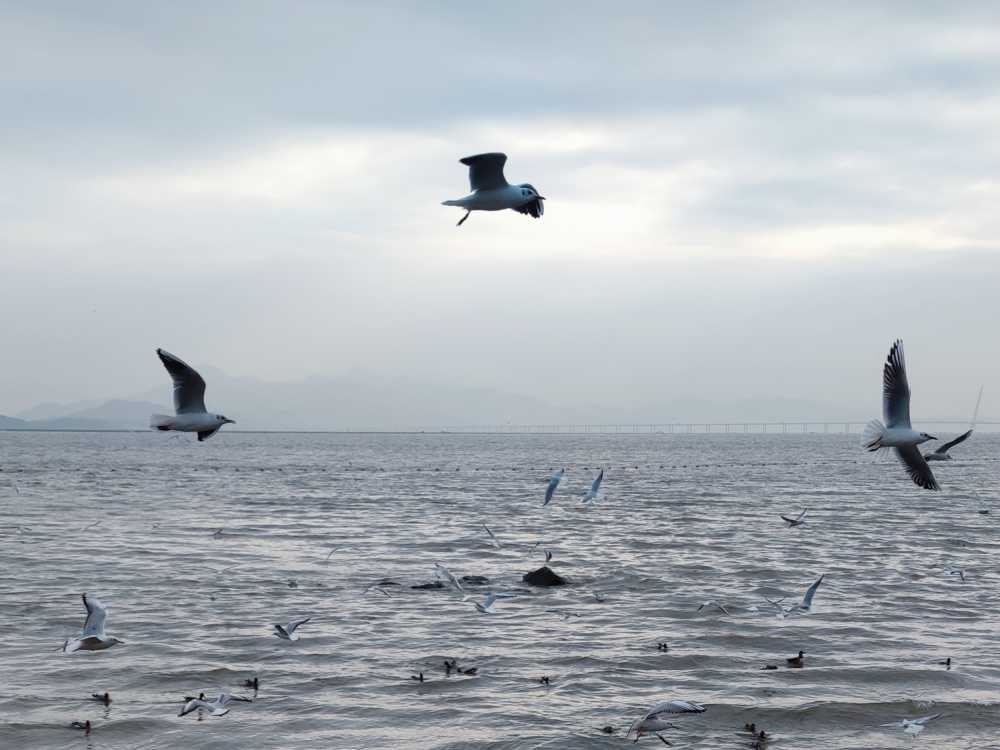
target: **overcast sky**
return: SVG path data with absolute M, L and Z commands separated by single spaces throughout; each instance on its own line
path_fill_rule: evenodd
M 195 364 L 274 381 L 360 369 L 515 391 L 561 403 L 789 397 L 879 407 L 880 366 L 894 337 L 905 339 L 916 414 L 969 414 L 979 385 L 986 384 L 983 414 L 1000 416 L 1000 265 L 1000 5 L 940 3 L 594 3 L 507 2 L 498 3 L 24 3 L 0 5 L 0 413 L 12 413 L 38 402 L 126 396 L 167 380 L 153 350 L 161 345 Z M 459 229 L 460 210 L 439 205 L 468 191 L 462 156 L 495 149 L 508 153 L 507 178 L 534 184 L 548 199 L 542 220 L 508 212 L 475 214 Z

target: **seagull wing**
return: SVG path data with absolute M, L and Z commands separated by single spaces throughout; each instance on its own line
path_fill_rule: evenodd
M 215 709 L 212 705 L 203 700 L 197 699 L 193 699 L 186 703 L 178 715 L 179 716 L 184 716 L 200 708 L 211 710 Z
M 562 475 L 556 474 L 550 478 L 545 495 L 545 500 L 543 504 L 543 507 L 550 502 L 558 485 Z
M 798 522 L 796 520 L 784 515 L 779 516 L 791 525 L 794 525 Z
M 591 489 L 591 493 L 596 496 L 599 492 L 600 487 L 604 476 L 604 470 L 602 469 L 599 474 L 595 479 L 592 484 Z
M 508 185 L 503 173 L 503 169 L 508 156 L 502 153 L 486 153 L 462 158 L 460 162 L 469 167 L 469 175 L 471 190 L 475 192 L 481 190 L 490 190 L 504 187 Z
M 804 596 L 800 607 L 805 610 L 810 610 L 814 595 L 825 577 L 824 573 L 808 588 L 806 593 Z
M 290 621 L 285 627 L 286 632 L 290 635 L 292 635 L 298 627 L 310 621 L 312 617 L 296 620 Z
M 963 442 L 969 438 L 973 432 L 973 428 L 952 440 L 939 446 L 934 453 L 942 455 L 947 453 L 951 448 Z
M 517 212 L 524 214 L 530 215 L 535 218 L 540 218 L 544 213 L 544 203 L 542 199 L 538 198 L 521 205 L 514 208 Z
M 805 516 L 808 510 L 804 509 L 799 515 L 796 520 L 797 522 L 801 522 L 802 520 Z
M 906 373 L 902 341 L 898 340 L 893 344 L 884 366 L 883 383 L 883 416 L 887 427 L 910 427 L 910 390 Z
M 174 386 L 174 406 L 177 414 L 198 413 L 206 413 L 204 395 L 206 386 L 205 382 L 195 370 L 177 357 L 162 349 L 157 349 L 157 353 L 173 380 Z
M 928 464 L 917 448 L 917 446 L 910 446 L 896 447 L 895 450 L 900 460 L 904 465 L 913 482 L 924 489 L 939 490 L 940 488 Z
M 83 637 L 100 636 L 104 635 L 107 611 L 100 601 L 95 598 L 84 593 L 82 598 L 88 614 L 85 623 L 83 633 Z

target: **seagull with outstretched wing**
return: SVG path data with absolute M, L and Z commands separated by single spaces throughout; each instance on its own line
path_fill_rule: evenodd
M 462 158 L 459 162 L 469 167 L 469 174 L 471 193 L 464 198 L 444 201 L 442 205 L 462 207 L 467 212 L 458 223 L 460 227 L 474 210 L 495 211 L 509 209 L 538 218 L 544 214 L 544 199 L 531 184 L 510 185 L 506 180 L 503 171 L 507 158 L 506 154 L 493 152 Z
M 304 618 L 290 621 L 285 624 L 273 624 L 274 635 L 282 639 L 292 641 L 296 641 L 300 639 L 297 629 L 302 625 L 308 623 L 312 618 Z
M 898 340 L 892 346 L 883 369 L 883 416 L 886 424 L 874 419 L 864 428 L 863 447 L 870 451 L 877 451 L 883 448 L 893 448 L 914 483 L 925 489 L 938 490 L 939 486 L 929 466 L 917 447 L 920 444 L 937 438 L 924 432 L 919 432 L 912 429 L 910 417 L 910 392 L 904 358 L 902 341 Z
M 207 413 L 204 400 L 206 385 L 200 374 L 178 357 L 162 349 L 157 349 L 157 354 L 173 380 L 173 399 L 176 412 L 174 416 L 157 414 L 151 415 L 150 428 L 163 431 L 197 432 L 199 441 L 204 441 L 213 435 L 225 424 L 236 423 L 223 415 Z
M 792 518 L 784 515 L 780 515 L 781 518 L 789 524 L 789 528 L 799 526 L 805 524 L 804 518 L 807 511 L 804 509 L 796 518 Z

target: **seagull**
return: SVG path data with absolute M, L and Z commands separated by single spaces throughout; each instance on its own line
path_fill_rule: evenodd
M 973 434 L 973 428 L 969 430 L 950 441 L 943 444 L 934 451 L 923 455 L 924 461 L 929 461 L 952 460 L 952 456 L 947 453 L 951 448 L 967 440 Z
M 951 448 L 963 442 L 972 435 L 977 420 L 979 408 L 983 391 L 981 386 L 977 399 L 971 424 L 969 430 L 956 438 L 942 445 L 936 450 L 930 453 L 924 455 L 925 461 L 952 460 L 952 457 L 947 453 Z
M 495 548 L 500 549 L 502 548 L 502 546 L 498 539 L 485 523 L 482 525 L 486 532 L 489 536 Z
M 812 600 L 818 588 L 825 577 L 824 573 L 808 588 L 801 602 L 793 606 L 785 608 L 780 605 L 784 598 L 776 600 L 765 599 L 779 610 L 779 617 L 787 617 L 794 614 L 807 613 L 811 610 Z
M 918 432 L 912 429 L 910 419 L 910 391 L 906 372 L 902 341 L 898 339 L 892 346 L 884 366 L 883 379 L 883 414 L 886 424 L 874 419 L 864 428 L 863 447 L 873 452 L 883 448 L 893 447 L 914 483 L 925 489 L 936 490 L 940 489 L 929 466 L 916 447 L 920 444 L 937 438 L 924 432 Z
M 674 726 L 663 718 L 668 715 L 699 713 L 704 713 L 707 709 L 702 705 L 683 700 L 673 700 L 657 703 L 647 710 L 643 716 L 633 722 L 626 734 L 626 738 L 634 731 L 636 735 L 636 743 L 643 734 L 651 733 Z
M 502 153 L 485 153 L 460 159 L 460 163 L 469 167 L 469 174 L 471 194 L 461 199 L 444 201 L 442 205 L 465 208 L 466 213 L 456 226 L 461 226 L 474 210 L 496 211 L 511 209 L 540 219 L 544 211 L 543 198 L 531 184 L 509 185 L 502 171 L 508 157 Z
M 82 599 L 87 611 L 87 616 L 82 633 L 76 638 L 66 640 L 61 648 L 63 652 L 70 653 L 80 650 L 92 651 L 105 650 L 117 644 L 125 644 L 116 637 L 105 635 L 105 627 L 107 616 L 107 610 L 99 600 L 84 593 Z
M 913 735 L 918 735 L 926 728 L 926 724 L 943 716 L 943 712 L 931 715 L 913 719 L 905 718 L 899 721 L 880 725 L 886 727 L 900 727 L 907 733 Z
M 453 573 L 444 566 L 437 563 L 435 563 L 435 576 L 451 585 L 457 592 L 463 595 L 463 601 L 467 600 L 468 598 L 460 581 Z
M 543 505 L 543 507 L 548 505 L 552 499 L 557 487 L 565 472 L 564 467 L 551 476 L 546 489 L 545 498 Z
M 581 502 L 585 503 L 589 503 L 599 498 L 600 487 L 604 476 L 604 471 L 602 468 L 597 477 L 594 479 L 590 488 L 583 496 Z
M 805 509 L 794 519 L 784 515 L 779 516 L 789 524 L 789 528 L 799 526 L 805 524 L 804 518 L 807 512 Z
M 227 714 L 230 709 L 225 707 L 234 701 L 245 702 L 252 702 L 250 698 L 235 697 L 225 693 L 220 694 L 215 700 L 210 702 L 205 700 L 203 692 L 200 697 L 196 699 L 189 700 L 182 709 L 178 716 L 184 716 L 196 710 L 201 709 L 207 710 L 213 716 L 223 716 Z
M 487 614 L 494 614 L 495 610 L 491 607 L 498 599 L 507 598 L 512 598 L 515 594 L 505 593 L 489 593 L 483 603 L 475 602 L 475 607 L 480 613 Z
M 704 608 L 713 606 L 724 613 L 724 614 L 729 615 L 730 613 L 725 606 L 715 600 L 710 600 L 705 602 L 698 607 L 699 612 Z
M 275 635 L 282 639 L 292 641 L 297 641 L 300 637 L 296 631 L 298 627 L 310 621 L 311 617 L 297 620 L 293 620 L 284 625 L 278 624 L 273 625 Z
M 213 435 L 226 423 L 236 423 L 222 415 L 207 413 L 204 401 L 205 381 L 195 370 L 177 357 L 162 349 L 156 349 L 157 353 L 173 380 L 174 386 L 173 394 L 176 416 L 155 414 L 151 416 L 150 427 L 160 431 L 197 432 L 199 441 L 204 441 Z
M 951 577 L 959 577 L 964 584 L 965 581 L 964 570 L 959 568 L 949 567 L 944 570 L 944 575 Z

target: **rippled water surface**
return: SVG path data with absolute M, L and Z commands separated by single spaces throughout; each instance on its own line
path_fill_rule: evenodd
M 151 433 L 0 433 L 0 615 L 7 630 L 0 662 L 0 748 L 624 748 L 628 723 L 653 702 L 679 697 L 707 705 L 705 714 L 681 717 L 662 735 L 679 748 L 750 748 L 743 724 L 752 720 L 773 735 L 770 748 L 999 748 L 1000 740 L 1000 593 L 998 579 L 1000 436 L 978 434 L 954 451 L 956 461 L 934 465 L 943 492 L 919 491 L 891 458 L 874 462 L 858 450 L 857 435 L 687 435 L 553 436 L 242 434 L 226 430 L 205 443 Z M 108 632 L 127 642 L 105 652 L 62 654 L 58 646 L 83 625 L 82 591 L 97 594 L 109 608 Z M 516 593 L 485 616 L 450 591 L 408 588 L 433 580 L 435 561 L 459 575 L 487 575 L 490 585 L 468 587 L 478 598 L 490 589 Z M 254 703 L 236 704 L 226 717 L 177 716 L 184 694 L 247 692 L 240 684 L 255 674 L 261 683 Z M 810 615 L 777 619 L 763 597 L 798 599 L 817 576 L 826 574 Z M 560 589 L 530 588 L 520 576 L 544 563 L 543 547 L 555 552 L 551 567 L 571 582 Z M 946 714 L 916 739 L 880 723 L 937 712 Z M 270 635 L 270 623 L 311 615 L 295 644 Z M 578 501 L 600 465 L 608 468 L 602 499 L 587 507 Z M 568 468 L 552 505 L 541 507 L 551 469 Z M 777 516 L 808 508 L 807 525 L 789 530 Z M 474 677 L 444 675 L 446 657 L 479 671 Z M 708 598 L 724 602 L 731 615 L 696 608 Z M 805 668 L 785 669 L 785 658 L 805 650 Z M 85 698 L 107 689 L 114 700 L 108 709 Z M 89 737 L 67 725 L 87 718 L 94 726 Z M 943 573 L 949 565 L 965 569 L 966 581 Z M 385 578 L 388 596 L 364 588 Z M 483 522 L 504 545 L 491 547 Z M 643 737 L 641 745 L 661 747 L 657 737 Z

